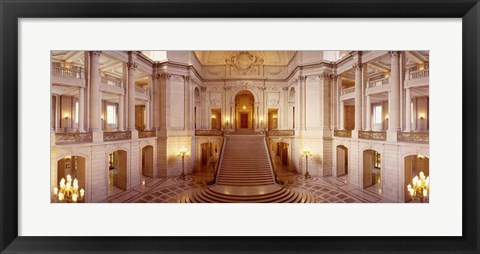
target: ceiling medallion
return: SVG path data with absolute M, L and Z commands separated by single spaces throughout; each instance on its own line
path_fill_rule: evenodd
M 233 56 L 230 57 L 230 59 L 226 59 L 226 63 L 232 66 L 236 67 L 237 70 L 243 72 L 241 73 L 246 74 L 252 67 L 255 63 L 259 62 L 263 62 L 263 61 L 247 51 L 242 51 L 237 54 Z

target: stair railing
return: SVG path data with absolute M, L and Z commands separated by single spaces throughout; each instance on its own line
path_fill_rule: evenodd
M 223 155 L 225 147 L 226 141 L 226 136 L 224 135 L 223 137 L 222 148 L 220 152 L 218 160 L 215 166 L 215 169 L 214 174 L 212 179 L 207 182 L 207 185 L 212 185 L 216 183 L 218 179 L 218 171 L 221 164 L 223 160 Z
M 270 167 L 272 171 L 274 179 L 277 184 L 283 185 L 285 183 L 279 179 L 276 173 L 276 172 L 270 150 L 268 147 L 267 142 L 267 138 L 265 135 L 264 141 L 265 149 L 267 149 L 267 153 L 269 160 Z

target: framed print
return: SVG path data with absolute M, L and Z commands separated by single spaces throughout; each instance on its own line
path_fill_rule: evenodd
M 233 1 L 174 2 L 155 0 L 138 3 L 131 1 L 42 1 L 2 1 L 1 78 L 1 227 L 0 249 L 2 253 L 132 252 L 187 253 L 203 252 L 346 253 L 374 252 L 389 253 L 478 253 L 478 44 L 479 5 L 477 1 L 354 2 L 344 1 L 285 1 L 240 3 Z

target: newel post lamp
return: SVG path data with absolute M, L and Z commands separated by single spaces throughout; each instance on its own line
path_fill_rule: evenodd
M 407 185 L 407 190 L 409 194 L 412 201 L 416 199 L 417 198 L 419 199 L 421 203 L 428 199 L 430 181 L 429 177 L 425 177 L 424 173 L 420 172 L 419 176 L 415 176 L 412 180 L 412 183 Z
M 304 148 L 301 153 L 301 156 L 306 158 L 306 166 L 305 179 L 307 179 L 311 178 L 311 177 L 308 171 L 308 157 L 311 156 L 312 156 L 312 154 L 309 148 L 307 147 L 308 148 Z
M 181 157 L 182 159 L 182 171 L 180 177 L 183 180 L 185 180 L 186 174 L 185 176 L 184 169 L 184 160 L 187 155 L 188 158 L 189 154 L 187 150 L 184 146 L 182 146 L 177 154 L 177 157 Z

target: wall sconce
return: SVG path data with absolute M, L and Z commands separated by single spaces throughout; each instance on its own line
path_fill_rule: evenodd
M 102 113 L 101 117 L 101 120 L 104 120 L 104 115 Z
M 214 115 L 211 116 L 212 119 L 216 119 L 216 116 Z
M 275 115 L 274 114 L 273 119 L 277 119 L 277 116 Z
M 243 110 L 247 109 L 246 108 L 246 105 L 243 105 Z
M 386 122 L 387 121 L 388 121 L 389 118 L 387 114 L 385 117 Z
M 71 158 L 71 156 L 66 156 L 65 158 L 66 160 L 70 160 Z
M 64 119 L 68 119 L 69 118 L 69 114 L 67 113 L 64 114 Z
M 387 78 L 388 78 L 390 74 L 389 73 L 385 73 L 384 77 Z
M 425 158 L 423 155 L 417 155 L 417 158 L 421 160 Z
M 424 120 L 425 118 L 424 114 L 422 113 L 419 114 L 419 119 Z

